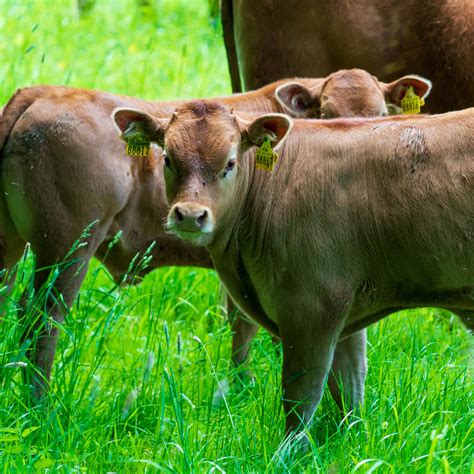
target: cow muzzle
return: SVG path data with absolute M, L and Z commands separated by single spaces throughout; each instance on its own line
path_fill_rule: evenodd
M 196 245 L 203 246 L 210 242 L 214 228 L 214 222 L 211 209 L 205 206 L 196 203 L 188 202 L 181 202 L 172 206 L 169 212 L 167 226 L 170 231 L 182 239 L 187 240 Z

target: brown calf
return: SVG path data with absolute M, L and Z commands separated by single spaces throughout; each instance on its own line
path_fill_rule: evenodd
M 247 121 L 216 102 L 195 101 L 178 108 L 171 121 L 119 110 L 120 121 L 139 121 L 150 138 L 164 147 L 166 192 L 171 206 L 168 216 L 168 227 L 171 232 L 194 245 L 207 247 L 217 270 L 229 293 L 243 311 L 264 327 L 282 339 L 284 406 L 287 416 L 287 431 L 297 430 L 310 421 L 319 402 L 336 352 L 346 338 L 379 319 L 397 310 L 423 306 L 438 306 L 456 312 L 471 329 L 474 324 L 474 109 L 430 117 L 310 121 L 292 121 L 288 116 L 274 114 Z M 366 366 L 360 357 L 349 361 L 351 377 L 348 383 L 352 407 L 359 403 Z M 273 172 L 257 169 L 255 147 L 260 147 L 264 139 L 281 152 Z
M 0 123 L 0 142 L 3 182 L 0 198 L 0 268 L 10 268 L 18 261 L 26 242 L 30 242 L 36 257 L 36 267 L 47 269 L 35 274 L 35 287 L 37 291 L 48 277 L 51 266 L 63 260 L 88 225 L 95 221 L 87 245 L 75 250 L 74 264 L 64 268 L 55 284 L 56 292 L 62 294 L 64 303 L 51 302 L 50 316 L 60 322 L 80 288 L 90 258 L 94 255 L 102 259 L 116 281 L 121 282 L 135 256 L 144 252 L 155 241 L 149 266 L 141 271 L 141 275 L 163 265 L 195 265 L 212 269 L 210 257 L 204 249 L 197 249 L 165 233 L 161 224 L 168 210 L 163 184 L 161 151 L 152 148 L 150 156 L 139 159 L 126 156 L 124 142 L 119 139 L 110 118 L 111 112 L 117 107 L 133 107 L 142 109 L 159 117 L 169 117 L 178 103 L 151 102 L 95 91 L 49 86 L 38 86 L 18 91 L 5 108 Z M 372 114 L 384 113 L 385 99 L 395 101 L 408 85 L 421 88 L 420 96 L 429 90 L 429 83 L 412 76 L 389 85 L 380 84 L 366 72 L 356 70 L 328 79 L 336 88 L 347 83 L 347 75 L 355 77 L 360 89 L 329 98 L 341 110 L 361 109 L 361 97 L 373 106 Z M 301 103 L 307 104 L 310 115 L 312 106 L 311 99 L 324 79 L 298 79 L 297 89 L 292 79 L 292 91 L 285 88 L 286 81 L 281 81 L 256 91 L 218 99 L 239 110 L 282 111 Z M 29 354 L 33 364 L 41 370 L 34 382 L 36 396 L 43 392 L 43 377 L 49 379 L 57 338 L 57 328 L 41 326 L 36 345 Z M 236 317 L 233 328 L 236 334 L 233 341 L 234 360 L 238 363 L 244 360 L 248 352 L 248 345 L 256 331 L 256 326 Z M 116 245 L 109 249 L 109 244 L 120 230 L 121 236 Z M 24 337 L 32 337 L 29 331 Z
M 408 74 L 415 65 L 420 74 L 431 79 L 434 85 L 434 91 L 425 111 L 436 113 L 474 106 L 474 2 L 470 0 L 441 0 L 421 2 L 412 0 L 241 0 L 223 0 L 221 4 L 224 35 L 234 92 L 260 87 L 275 80 L 296 75 L 314 77 L 326 76 L 339 69 L 358 67 L 369 71 L 385 81 Z

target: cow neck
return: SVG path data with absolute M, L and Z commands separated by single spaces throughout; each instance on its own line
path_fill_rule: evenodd
M 234 200 L 234 206 L 226 211 L 225 216 L 233 216 L 232 220 L 226 219 L 221 222 L 214 241 L 208 248 L 211 254 L 215 267 L 229 292 L 240 307 L 256 321 L 276 336 L 280 335 L 278 326 L 268 317 L 263 308 L 252 280 L 252 268 L 249 268 L 249 253 L 255 252 L 260 253 L 261 227 L 253 225 L 256 220 L 246 213 L 255 213 L 251 200 L 254 194 L 251 190 L 256 186 L 261 186 L 266 177 L 259 175 L 255 169 L 253 152 L 246 152 L 241 158 L 240 174 L 241 178 L 235 191 L 235 195 L 243 198 Z M 261 260 L 266 260 L 264 255 Z M 250 260 L 255 260 L 251 256 Z
M 226 255 L 222 255 L 213 259 L 215 268 L 230 294 L 234 300 L 243 311 L 254 319 L 258 323 L 274 335 L 279 337 L 279 329 L 276 323 L 268 317 L 263 308 L 258 297 L 257 293 L 243 259 L 239 248 L 235 248 Z
M 240 159 L 240 179 L 234 192 L 237 197 L 233 202 L 233 206 L 225 212 L 224 221 L 220 215 L 220 224 L 214 242 L 210 247 L 211 255 L 223 255 L 229 248 L 236 247 L 242 253 L 258 255 L 258 259 L 265 260 L 266 251 L 270 249 L 271 243 L 268 239 L 271 235 L 273 222 L 275 213 L 281 213 L 278 204 L 279 183 L 282 179 L 286 182 L 289 171 L 288 160 L 290 158 L 283 147 L 279 153 L 280 158 L 273 172 L 257 170 L 255 166 L 255 148 L 245 152 Z
M 241 153 L 239 150 L 239 168 L 238 181 L 235 189 L 233 193 L 237 198 L 233 199 L 232 203 L 228 209 L 222 215 L 218 216 L 219 224 L 212 244 L 208 248 L 212 256 L 218 257 L 229 253 L 228 250 L 240 246 L 240 240 L 241 224 L 243 220 L 248 198 L 249 190 L 254 177 L 255 170 L 250 162 L 247 151 L 240 157 Z

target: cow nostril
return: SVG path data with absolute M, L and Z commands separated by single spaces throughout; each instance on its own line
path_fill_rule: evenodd
M 184 217 L 179 208 L 175 208 L 174 213 L 175 213 L 175 217 L 179 222 L 183 221 Z
M 204 210 L 200 216 L 198 216 L 196 220 L 199 226 L 202 227 L 205 223 L 207 219 L 208 214 L 207 210 Z

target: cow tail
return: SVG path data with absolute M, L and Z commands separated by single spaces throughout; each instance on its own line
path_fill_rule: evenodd
M 226 50 L 228 63 L 229 73 L 230 73 L 232 89 L 234 93 L 238 93 L 242 92 L 242 85 L 239 71 L 237 54 L 234 34 L 233 13 L 233 0 L 221 0 L 221 19 L 223 31 L 224 42 Z

